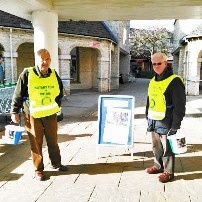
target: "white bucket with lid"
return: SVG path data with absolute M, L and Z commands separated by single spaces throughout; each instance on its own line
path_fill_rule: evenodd
M 22 133 L 23 132 L 25 131 L 24 127 L 23 127 L 16 125 L 6 125 L 5 127 L 5 131 L 4 142 L 7 144 L 15 144 L 15 145 L 19 143 L 20 139 L 21 139 Z
M 168 137 L 169 142 L 173 153 L 178 154 L 184 153 L 187 152 L 187 147 L 186 142 L 185 135 L 180 134 L 182 133 L 177 133 L 177 134 L 169 136 Z

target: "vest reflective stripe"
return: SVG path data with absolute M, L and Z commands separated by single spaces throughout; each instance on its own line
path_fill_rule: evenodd
M 28 71 L 29 71 L 28 88 L 29 99 L 30 107 L 29 106 L 30 114 L 35 118 L 40 118 L 52 115 L 58 112 L 60 109 L 56 102 L 55 103 L 55 99 L 59 94 L 60 92 L 58 83 L 56 75 L 54 69 L 52 69 L 52 72 L 49 77 L 43 78 L 42 78 L 38 76 L 34 73 L 33 68 L 29 68 Z
M 149 110 L 148 113 L 148 118 L 155 120 L 162 120 L 165 116 L 165 112 L 160 112 Z
M 164 119 L 166 111 L 166 102 L 164 94 L 168 86 L 173 79 L 180 76 L 178 76 L 174 74 L 175 75 L 173 75 L 162 81 L 155 81 L 155 78 L 152 78 L 152 80 L 150 82 L 148 90 L 149 102 L 148 114 L 148 118 L 155 120 L 160 120 Z
M 30 109 L 30 114 L 34 114 L 42 111 L 48 110 L 48 111 L 54 108 L 58 107 L 57 103 L 53 103 L 55 104 L 44 106 L 40 106 L 42 107 L 38 106 L 40 107 Z M 57 110 L 56 114 L 58 112 Z

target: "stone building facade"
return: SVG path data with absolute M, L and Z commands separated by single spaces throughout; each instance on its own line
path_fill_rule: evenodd
M 197 19 L 199 20 L 176 20 L 174 26 L 174 39 L 173 43 L 174 47 L 173 52 L 173 64 L 174 72 L 178 73 L 180 75 L 185 79 L 186 93 L 189 95 L 198 95 L 202 93 L 202 20 Z
M 96 89 L 100 92 L 107 92 L 119 88 L 119 75 L 121 71 L 125 76 L 125 82 L 127 79 L 127 74 L 129 71 L 129 62 L 130 58 L 129 53 L 129 21 L 108 21 L 106 22 L 59 22 L 58 35 L 58 42 L 59 74 L 63 81 L 66 94 L 70 94 L 72 89 Z M 34 66 L 34 34 L 31 22 L 25 20 L 12 15 L 0 12 L 1 16 L 9 15 L 4 18 L 13 20 L 3 21 L 2 17 L 0 19 L 0 52 L 3 53 L 4 58 L 5 76 L 7 82 L 16 82 L 20 74 L 26 66 L 27 67 Z M 16 23 L 12 23 L 14 19 Z

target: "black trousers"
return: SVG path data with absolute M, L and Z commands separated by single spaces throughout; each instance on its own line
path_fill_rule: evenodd
M 154 165 L 158 168 L 168 172 L 168 173 L 173 174 L 174 174 L 175 155 L 172 151 L 168 140 L 166 135 L 161 135 L 157 133 L 153 132 L 152 133 L 152 145 L 154 156 Z

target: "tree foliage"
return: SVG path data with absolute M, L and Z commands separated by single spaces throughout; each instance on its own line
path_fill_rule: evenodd
M 152 29 L 139 29 L 131 28 L 130 33 L 131 46 L 130 49 L 132 57 L 133 58 L 139 58 L 150 59 L 151 55 L 156 52 L 162 52 L 168 55 L 170 54 L 171 50 L 171 46 L 172 32 L 169 31 L 165 28 L 155 28 L 155 27 Z

